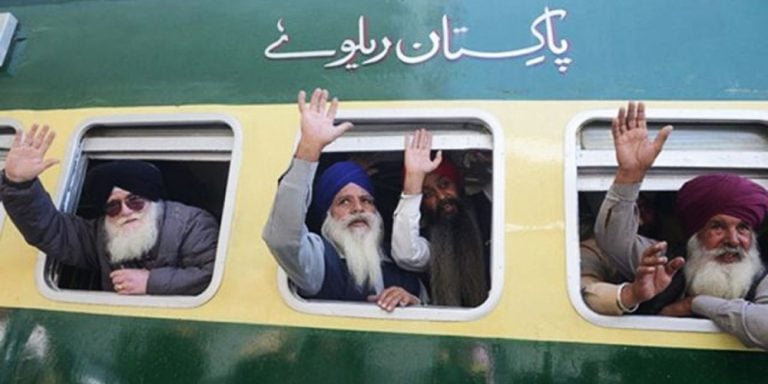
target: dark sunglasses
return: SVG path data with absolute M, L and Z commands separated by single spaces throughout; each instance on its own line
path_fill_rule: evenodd
M 110 217 L 115 217 L 122 211 L 122 207 L 123 203 L 132 211 L 139 211 L 143 209 L 147 203 L 147 199 L 140 196 L 131 194 L 123 200 L 112 200 L 106 203 L 104 209 L 106 214 Z

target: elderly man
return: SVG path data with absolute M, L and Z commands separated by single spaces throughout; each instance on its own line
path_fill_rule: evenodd
M 682 316 L 696 314 L 709 318 L 724 330 L 735 335 L 746 345 L 768 348 L 768 282 L 757 248 L 755 229 L 760 225 L 768 208 L 768 194 L 764 188 L 740 176 L 722 173 L 699 176 L 685 183 L 678 193 L 676 206 L 677 214 L 687 240 L 687 259 L 678 285 L 673 281 L 668 290 L 659 294 L 663 302 L 678 299 L 685 291 L 685 297 L 664 307 L 659 313 Z M 601 249 L 609 256 L 625 279 L 631 279 L 645 249 L 657 242 L 637 235 L 638 223 L 636 200 L 641 183 L 672 130 L 671 126 L 664 127 L 653 142 L 648 140 L 644 104 L 630 103 L 627 109 L 621 108 L 612 125 L 616 154 L 619 166 L 614 181 L 601 207 L 595 227 L 597 241 Z M 655 255 L 664 262 L 673 263 L 660 255 Z M 654 268 L 669 268 L 660 264 Z
M 101 289 L 127 295 L 192 295 L 201 293 L 209 284 L 213 270 L 219 226 L 213 216 L 200 209 L 169 201 L 163 201 L 164 190 L 161 172 L 149 163 L 138 161 L 116 161 L 95 166 L 88 174 L 91 195 L 97 204 L 103 204 L 102 217 L 90 220 L 58 211 L 36 177 L 58 161 L 53 159 L 45 159 L 45 153 L 56 135 L 45 126 L 39 132 L 37 124 L 26 135 L 18 132 L 8 154 L 0 188 L 0 195 L 9 216 L 29 244 L 38 248 L 48 256 L 65 264 L 97 271 L 101 274 Z
M 462 184 L 456 166 L 439 151 L 433 160 L 430 155 L 432 135 L 424 129 L 419 129 L 410 137 L 406 137 L 404 158 L 405 172 L 403 191 L 393 219 L 392 256 L 401 267 L 409 270 L 428 273 L 431 302 L 438 305 L 451 306 L 476 307 L 483 303 L 488 296 L 489 284 L 488 264 L 489 254 L 487 246 L 490 234 L 484 236 L 478 223 L 473 204 L 460 192 Z M 420 208 L 424 211 L 427 225 L 422 236 Z
M 349 122 L 333 125 L 339 101 L 334 98 L 328 108 L 328 91 L 316 89 L 307 105 L 304 90 L 298 94 L 298 104 L 301 115 L 301 136 L 291 165 L 280 181 L 271 214 L 263 232 L 263 238 L 276 260 L 286 272 L 301 296 L 314 299 L 376 302 L 383 310 L 392 311 L 397 307 L 418 304 L 421 287 L 416 275 L 400 269 L 386 257 L 381 247 L 382 221 L 374 202 L 372 182 L 363 168 L 354 162 L 340 162 L 332 165 L 319 177 L 314 194 L 314 213 L 325 217 L 322 227 L 322 236 L 309 232 L 305 222 L 310 203 L 311 187 L 322 150 L 352 126 Z

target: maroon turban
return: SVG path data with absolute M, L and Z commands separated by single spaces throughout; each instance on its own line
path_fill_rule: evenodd
M 722 173 L 716 173 L 696 177 L 686 182 L 678 192 L 676 205 L 677 213 L 687 239 L 697 232 L 714 216 L 720 214 L 725 214 L 741 219 L 754 229 L 762 222 L 768 208 L 768 192 L 761 186 L 746 178 L 732 174 Z
M 442 161 L 436 169 L 432 173 L 442 176 L 450 180 L 458 186 L 461 186 L 460 178 L 458 169 L 447 157 L 443 157 Z

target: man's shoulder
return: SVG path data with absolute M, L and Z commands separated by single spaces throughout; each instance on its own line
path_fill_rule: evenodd
M 186 204 L 174 201 L 166 200 L 164 203 L 164 207 L 166 219 L 168 218 L 182 221 L 193 220 L 210 220 L 215 222 L 215 217 L 207 211 L 198 207 L 187 205 Z

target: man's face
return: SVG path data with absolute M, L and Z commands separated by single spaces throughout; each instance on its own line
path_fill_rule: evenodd
M 423 199 L 422 203 L 426 210 L 439 217 L 450 217 L 456 214 L 458 210 L 458 189 L 456 184 L 450 178 L 434 173 L 430 173 L 425 178 L 423 185 Z
M 722 247 L 739 247 L 744 250 L 749 250 L 752 244 L 753 239 L 751 227 L 747 223 L 740 219 L 733 216 L 723 214 L 719 214 L 712 217 L 698 233 L 697 235 L 704 249 L 711 250 Z M 739 261 L 740 257 L 738 253 L 732 252 L 725 252 L 717 256 L 716 260 L 721 263 L 727 264 Z
M 344 220 L 350 215 L 362 213 L 373 214 L 376 210 L 374 199 L 366 190 L 354 183 L 349 183 L 338 192 L 334 198 L 330 209 L 330 213 L 333 218 L 337 220 Z M 353 220 L 347 224 L 350 229 L 359 228 L 370 228 L 370 224 L 365 220 L 362 219 L 358 220 Z
M 114 226 L 122 228 L 131 228 L 140 225 L 145 217 L 149 206 L 152 202 L 144 198 L 129 192 L 118 187 L 114 187 L 106 203 L 106 213 L 105 217 L 107 222 Z

